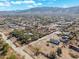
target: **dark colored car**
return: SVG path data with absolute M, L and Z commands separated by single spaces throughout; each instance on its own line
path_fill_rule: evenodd
M 56 45 L 59 45 L 60 41 L 58 40 L 50 40 L 50 43 L 52 43 Z
M 72 45 L 69 45 L 69 48 L 74 50 L 78 52 L 79 52 L 79 48 Z

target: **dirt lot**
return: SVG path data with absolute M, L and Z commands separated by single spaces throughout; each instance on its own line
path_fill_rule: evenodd
M 25 51 L 30 55 L 34 57 L 32 58 L 39 59 L 50 59 L 46 57 L 46 55 L 50 55 L 50 53 L 52 53 L 56 51 L 58 47 L 61 47 L 62 51 L 62 56 L 60 57 L 57 56 L 58 59 L 75 59 L 73 58 L 68 54 L 72 51 L 68 48 L 68 46 L 63 47 L 63 43 L 60 43 L 60 45 L 55 45 L 48 42 L 50 39 L 46 38 L 48 39 L 44 38 L 46 39 L 43 39 L 28 45 L 24 48 L 24 52 Z M 55 34 L 52 35 L 48 37 L 50 38 L 54 38 L 58 39 L 58 36 Z M 43 54 L 39 54 L 38 56 L 35 56 L 35 54 L 37 50 Z M 79 53 L 76 54 L 79 55 Z M 75 51 L 74 50 L 74 52 L 75 52 Z

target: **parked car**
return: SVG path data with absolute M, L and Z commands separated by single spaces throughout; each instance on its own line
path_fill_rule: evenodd
M 59 45 L 60 41 L 61 40 L 55 39 L 57 40 L 51 39 L 50 38 L 50 43 L 52 43 L 56 45 Z
M 62 42 L 67 43 L 69 41 L 69 37 L 67 36 L 61 36 L 63 37 L 59 40 Z
M 69 45 L 69 48 L 74 50 L 78 52 L 79 52 L 79 47 L 73 46 L 74 45 Z

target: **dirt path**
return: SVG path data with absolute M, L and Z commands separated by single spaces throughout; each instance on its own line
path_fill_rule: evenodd
M 25 59 L 34 59 L 32 57 L 25 52 L 23 51 L 24 50 L 19 47 L 18 48 L 9 40 L 7 40 L 7 38 L 4 34 L 0 32 L 0 33 L 2 36 L 2 37 L 6 43 L 8 43 L 16 53 L 22 56 L 24 56 Z

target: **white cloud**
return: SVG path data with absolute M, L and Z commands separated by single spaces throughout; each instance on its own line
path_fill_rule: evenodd
M 4 0 L 0 0 L 1 1 L 3 2 L 0 2 L 0 6 L 1 6 L 5 7 L 3 6 L 8 7 L 14 5 L 19 5 L 26 4 L 27 6 L 25 7 L 30 8 L 37 7 L 42 5 L 43 4 L 38 2 L 37 4 L 34 0 L 20 0 L 12 1 Z
M 30 4 L 35 3 L 35 2 L 31 0 L 26 0 L 28 1 L 11 1 L 12 4 L 24 4 L 22 3 Z
M 12 5 L 8 2 L 0 2 L 0 6 L 7 6 L 7 7 Z
M 33 4 L 28 4 L 27 9 L 37 7 L 42 5 L 42 3 L 36 3 L 38 4 L 35 3 Z
M 28 1 L 24 1 L 24 3 L 35 3 L 35 1 L 30 0 Z
M 37 5 L 42 5 L 42 3 L 37 3 Z
M 11 1 L 12 4 L 21 4 L 21 1 L 15 1 L 17 2 Z
M 6 0 L 0 0 L 1 1 L 8 1 Z
M 30 8 L 37 7 L 42 5 L 42 3 L 36 3 L 35 1 L 31 0 L 26 0 L 22 1 L 11 1 L 10 3 L 15 5 L 16 3 L 16 5 L 21 4 L 26 4 L 28 8 Z
M 68 7 L 68 5 L 64 5 L 61 7 L 66 8 Z

